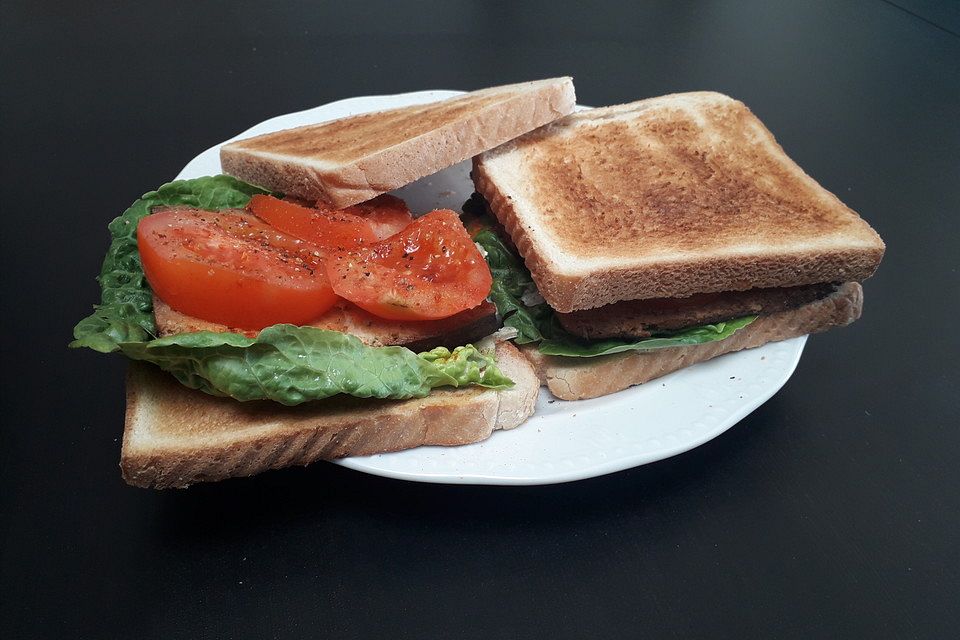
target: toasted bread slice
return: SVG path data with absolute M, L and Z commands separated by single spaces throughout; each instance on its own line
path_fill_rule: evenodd
M 452 348 L 476 341 L 496 331 L 499 325 L 495 306 L 489 301 L 444 319 L 421 321 L 398 321 L 379 318 L 343 300 L 308 326 L 351 334 L 370 346 L 401 345 L 413 350 L 427 350 L 440 346 Z M 230 327 L 184 314 L 172 308 L 154 295 L 153 301 L 155 318 L 159 335 L 164 336 L 195 331 L 233 332 L 253 337 L 259 332 Z
M 647 352 L 629 352 L 592 358 L 579 358 L 542 355 L 533 345 L 523 347 L 523 353 L 531 360 L 541 380 L 555 397 L 566 400 L 577 400 L 598 397 L 649 381 L 680 369 L 728 353 L 761 346 L 765 344 L 849 324 L 861 316 L 863 298 L 862 287 L 857 283 L 847 283 L 826 297 L 794 309 L 761 316 L 751 324 L 724 340 L 700 345 L 668 348 Z
M 718 93 L 697 92 L 671 95 L 618 106 L 578 112 L 473 159 L 475 184 L 516 244 L 545 300 L 556 310 L 565 313 L 633 299 L 684 297 L 698 293 L 864 280 L 875 271 L 884 252 L 884 244 L 870 226 L 790 160 L 766 128 L 743 103 Z
M 499 343 L 495 352 L 499 368 L 516 383 L 504 392 L 474 387 L 459 389 L 436 389 L 426 398 L 401 401 L 385 401 L 340 397 L 289 407 L 264 401 L 243 403 L 184 388 L 170 376 L 148 364 L 132 363 L 128 374 L 126 419 L 121 458 L 122 475 L 129 484 L 150 488 L 185 487 L 194 483 L 255 474 L 269 469 L 308 464 L 317 460 L 401 450 L 424 445 L 462 445 L 487 439 L 494 430 L 515 428 L 532 415 L 540 385 L 532 367 L 511 343 Z
M 227 144 L 221 148 L 221 162 L 224 172 L 263 187 L 310 200 L 323 200 L 339 208 L 365 201 L 459 162 L 572 112 L 575 105 L 574 87 L 570 78 L 565 77 L 490 88 L 432 103 L 367 114 L 281 131 Z

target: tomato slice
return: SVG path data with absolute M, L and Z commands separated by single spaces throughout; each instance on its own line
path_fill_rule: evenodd
M 365 310 L 381 318 L 397 320 L 423 320 L 444 318 L 480 304 L 489 293 L 492 283 L 490 271 L 483 257 L 467 233 L 457 214 L 448 210 L 437 210 L 418 218 L 402 231 L 379 243 L 335 254 L 327 262 L 328 275 L 335 292 Z
M 401 231 L 413 221 L 411 213 L 405 202 L 400 198 L 387 194 L 383 194 L 373 199 L 348 208 L 342 211 L 352 213 L 366 220 L 371 226 L 379 239 L 384 239 Z M 318 202 L 317 207 L 329 206 Z
M 378 237 L 371 225 L 361 217 L 348 212 L 310 208 L 288 201 L 265 195 L 254 195 L 247 206 L 250 211 L 268 224 L 287 234 L 327 248 L 342 250 L 352 248 L 360 244 L 369 244 L 377 241 Z
M 155 293 L 175 310 L 206 320 L 244 329 L 257 330 L 278 323 L 306 324 L 329 309 L 338 299 L 329 284 L 320 248 L 276 230 L 255 217 L 241 210 L 205 211 L 188 208 L 174 208 L 150 215 L 140 221 L 137 231 L 138 246 L 147 280 Z

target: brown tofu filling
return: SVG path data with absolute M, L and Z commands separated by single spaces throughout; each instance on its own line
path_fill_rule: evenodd
M 657 333 L 676 331 L 681 329 L 744 316 L 778 312 L 798 307 L 824 297 L 836 290 L 837 285 L 828 283 L 793 287 L 766 288 L 724 292 L 696 294 L 686 298 L 668 298 L 626 301 L 588 310 L 557 314 L 560 324 L 571 333 L 588 339 L 611 338 L 642 338 Z
M 495 306 L 487 300 L 473 308 L 440 320 L 416 321 L 400 321 L 378 318 L 345 301 L 339 303 L 314 321 L 309 326 L 352 334 L 366 344 L 374 346 L 401 345 L 415 351 L 427 350 L 440 346 L 451 348 L 473 342 L 496 331 L 498 327 Z M 154 312 L 159 336 L 165 336 L 180 333 L 200 331 L 233 332 L 255 337 L 258 332 L 234 328 L 186 315 L 175 310 L 154 295 Z

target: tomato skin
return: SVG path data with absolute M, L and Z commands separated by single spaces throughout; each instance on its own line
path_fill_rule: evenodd
M 388 194 L 383 194 L 371 200 L 349 207 L 345 210 L 361 217 L 369 223 L 377 237 L 381 240 L 391 236 L 401 231 L 413 221 L 412 215 L 405 202 L 401 199 Z
M 250 211 L 268 224 L 285 233 L 329 249 L 350 249 L 358 245 L 376 242 L 378 238 L 371 225 L 361 218 L 348 212 L 342 212 L 309 208 L 293 202 L 265 195 L 254 195 L 247 206 Z
M 329 284 L 320 252 L 317 247 L 279 232 L 243 211 L 229 210 L 214 212 L 185 208 L 174 208 L 150 215 L 139 222 L 137 231 L 138 247 L 147 280 L 157 296 L 177 311 L 206 320 L 244 329 L 257 330 L 278 323 L 306 324 L 330 308 L 338 299 Z
M 463 226 L 457 214 L 448 210 L 437 210 L 420 217 L 400 232 L 376 244 L 338 253 L 327 261 L 328 276 L 336 293 L 374 315 L 390 320 L 425 320 L 445 318 L 480 304 L 490 292 L 492 277 L 484 259 Z
M 265 195 L 254 195 L 247 207 L 251 212 L 272 226 L 286 233 L 329 249 L 348 250 L 360 245 L 374 243 L 402 230 L 413 220 L 410 211 L 402 200 L 393 196 L 382 195 L 367 202 L 338 210 L 323 202 L 317 202 L 316 207 L 310 207 L 299 201 L 288 199 L 280 199 Z

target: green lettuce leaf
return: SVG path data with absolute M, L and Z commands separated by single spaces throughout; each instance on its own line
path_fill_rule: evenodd
M 544 303 L 528 306 L 521 299 L 526 293 L 536 291 L 536 287 L 528 271 L 518 257 L 508 248 L 492 229 L 483 229 L 473 236 L 474 241 L 483 246 L 493 279 L 490 298 L 494 303 L 504 326 L 516 328 L 519 333 L 514 342 L 521 344 L 540 341 L 545 337 L 540 328 L 548 324 L 554 312 Z
M 504 325 L 518 329 L 517 344 L 539 342 L 538 348 L 543 354 L 576 357 L 592 357 L 628 351 L 646 351 L 677 346 L 701 344 L 725 339 L 755 320 L 757 316 L 746 316 L 724 322 L 688 328 L 681 331 L 634 340 L 614 339 L 586 340 L 566 332 L 557 320 L 555 312 L 545 303 L 526 305 L 522 298 L 536 290 L 529 272 L 518 257 L 509 249 L 492 229 L 486 228 L 476 232 L 472 239 L 484 248 L 493 278 L 493 284 L 490 296 L 503 320 Z
M 470 344 L 463 347 L 458 347 L 451 351 L 444 347 L 438 347 L 430 351 L 418 354 L 420 358 L 434 365 L 456 381 L 455 387 L 471 384 L 497 389 L 504 389 L 512 387 L 514 383 L 494 366 L 494 359 Z
M 223 175 L 172 182 L 144 195 L 109 225 L 112 241 L 100 273 L 101 301 L 92 315 L 77 323 L 70 347 L 87 347 L 105 353 L 119 350 L 132 359 L 150 362 L 171 373 L 184 385 L 218 396 L 227 396 L 240 400 L 269 399 L 289 406 L 342 393 L 362 397 L 401 399 L 426 396 L 433 387 L 475 385 L 501 390 L 513 386 L 513 382 L 499 371 L 492 357 L 469 345 L 450 351 L 442 347 L 419 355 L 403 347 L 369 347 L 353 336 L 338 332 L 290 325 L 278 325 L 262 330 L 255 339 L 232 333 L 203 332 L 187 333 L 155 339 L 156 327 L 152 311 L 152 294 L 143 272 L 136 241 L 136 225 L 156 206 L 184 205 L 210 210 L 245 207 L 252 195 L 268 192 L 228 176 Z
M 664 348 L 699 344 L 726 339 L 738 330 L 752 323 L 757 316 L 742 317 L 728 321 L 689 328 L 677 332 L 634 340 L 613 339 L 591 340 L 580 339 L 559 328 L 550 332 L 552 337 L 542 341 L 539 346 L 539 351 L 545 354 L 575 357 L 589 357 L 612 354 L 627 351 L 649 351 Z
M 226 175 L 219 175 L 168 183 L 156 190 L 145 194 L 108 225 L 112 240 L 98 277 L 101 287 L 101 303 L 95 306 L 93 314 L 80 321 L 74 329 L 74 339 L 70 347 L 87 347 L 103 353 L 118 350 L 119 344 L 149 340 L 157 333 L 152 311 L 152 293 L 145 279 L 136 241 L 136 228 L 140 220 L 150 213 L 152 207 L 183 205 L 212 210 L 245 206 L 252 195 L 268 192 Z
M 255 339 L 231 333 L 200 332 L 175 335 L 150 341 L 119 344 L 121 351 L 132 359 L 151 362 L 170 373 L 186 386 L 219 396 L 228 396 L 241 401 L 267 399 L 287 405 L 294 405 L 343 393 L 359 397 L 401 399 L 426 396 L 433 387 L 476 384 L 495 389 L 509 388 L 513 383 L 496 369 L 493 358 L 468 345 L 452 351 L 441 348 L 419 355 L 403 347 L 369 347 L 353 336 L 335 331 L 289 325 L 277 325 L 263 329 Z

